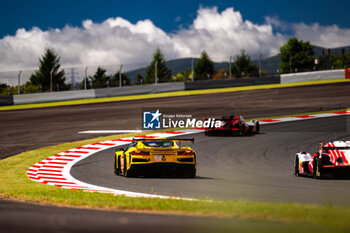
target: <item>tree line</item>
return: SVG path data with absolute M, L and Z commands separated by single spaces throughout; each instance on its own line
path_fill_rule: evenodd
M 259 67 L 251 61 L 251 57 L 242 49 L 240 54 L 233 57 L 233 62 L 228 69 L 223 69 L 216 72 L 214 67 L 214 63 L 206 51 L 202 51 L 200 58 L 196 60 L 193 71 L 189 69 L 172 76 L 172 72 L 166 65 L 166 61 L 159 47 L 154 53 L 152 62 L 146 68 L 146 72 L 144 76 L 139 73 L 136 78 L 136 84 L 161 83 L 173 81 L 184 81 L 197 80 L 220 79 L 227 78 L 229 73 L 231 78 L 238 78 L 254 76 L 259 76 Z M 326 67 L 336 69 L 350 67 L 350 53 L 334 54 L 328 54 L 321 56 L 315 57 L 313 47 L 309 42 L 305 42 L 293 37 L 281 46 L 279 57 L 281 61 L 280 68 L 280 73 L 301 72 L 323 69 Z M 31 76 L 29 82 L 21 85 L 21 90 L 24 89 L 28 92 L 53 91 L 67 90 L 71 88 L 66 82 L 66 76 L 65 72 L 61 67 L 59 54 L 53 48 L 46 48 L 44 54 L 39 60 L 39 69 L 34 72 Z M 99 66 L 94 74 L 85 78 L 82 83 L 81 88 L 98 88 L 125 86 L 131 85 L 131 81 L 126 73 L 121 74 L 117 72 L 111 75 L 107 75 L 107 70 Z M 0 92 L 9 87 L 4 84 L 0 84 Z M 263 75 L 265 71 L 260 71 Z M 119 83 L 120 79 L 122 83 Z

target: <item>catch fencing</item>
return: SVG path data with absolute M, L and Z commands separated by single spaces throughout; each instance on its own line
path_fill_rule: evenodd
M 46 86 L 36 85 L 30 85 L 30 77 L 39 69 L 27 69 L 12 71 L 0 71 L 0 95 L 4 96 L 7 95 L 55 92 L 85 90 L 92 89 L 122 87 L 127 86 L 143 85 L 147 83 L 146 76 L 146 68 L 150 63 L 136 63 L 134 64 L 119 64 L 111 65 L 89 66 L 61 67 L 61 70 L 64 70 L 65 83 L 60 85 L 53 82 Z M 250 70 L 242 71 L 238 74 L 230 71 L 229 67 L 236 61 L 234 56 L 226 58 L 218 57 L 213 57 L 213 59 L 221 62 L 214 62 L 215 74 L 211 75 L 204 75 L 205 79 L 210 80 L 221 80 L 255 76 L 258 77 L 264 77 L 279 74 L 279 61 L 269 58 L 269 54 L 251 54 L 250 57 L 252 61 L 258 68 L 253 74 Z M 199 77 L 192 75 L 195 66 L 199 58 L 183 58 L 181 59 L 170 60 L 165 64 L 171 71 L 171 78 L 167 81 L 172 82 L 186 82 L 197 81 Z M 106 79 L 99 82 L 93 82 L 91 78 L 95 73 L 98 67 L 100 67 L 105 70 Z M 119 83 L 120 77 L 122 81 Z M 51 78 L 47 77 L 48 81 Z M 127 79 L 124 78 L 126 75 Z

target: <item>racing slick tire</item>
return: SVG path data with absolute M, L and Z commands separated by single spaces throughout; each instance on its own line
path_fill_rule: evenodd
M 187 172 L 186 177 L 189 178 L 195 178 L 196 176 L 196 169 L 189 169 Z
M 299 169 L 299 158 L 297 154 L 295 157 L 295 164 L 294 175 L 296 176 L 300 176 Z
M 121 175 L 121 171 L 120 166 L 121 162 L 120 164 L 120 157 L 118 157 L 118 160 L 115 162 L 115 174 L 119 176 Z M 118 163 L 117 169 L 116 166 L 116 162 Z
M 260 131 L 260 126 L 259 121 L 257 121 L 256 126 L 256 132 L 254 133 L 258 134 Z
M 240 124 L 239 127 L 239 131 L 240 129 L 239 135 L 243 136 L 246 135 L 245 128 L 243 124 Z
M 114 174 L 117 175 L 118 175 L 118 169 L 116 165 L 116 156 L 114 156 Z
M 322 165 L 321 163 L 322 159 L 320 159 L 317 157 L 314 158 L 313 167 L 314 165 L 313 172 L 313 177 L 317 179 L 321 179 L 323 174 L 322 171 Z
M 208 136 L 213 136 L 213 134 L 214 134 L 212 130 L 205 130 L 205 135 Z
M 128 170 L 127 169 L 127 162 L 125 158 L 123 159 L 125 159 L 124 164 L 124 170 L 123 175 L 126 177 L 133 177 L 133 172 L 130 170 L 132 169 Z

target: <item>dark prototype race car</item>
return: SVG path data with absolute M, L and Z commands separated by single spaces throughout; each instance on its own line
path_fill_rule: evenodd
M 296 176 L 308 176 L 316 178 L 324 178 L 331 177 L 335 175 L 348 176 L 350 175 L 350 141 L 333 141 L 335 142 L 330 142 L 324 145 L 321 141 L 320 146 L 320 151 L 311 155 L 310 153 L 302 152 L 297 153 L 295 157 L 295 172 L 294 172 Z
M 242 116 L 238 115 L 228 115 L 230 116 L 226 116 L 222 117 L 220 121 L 222 122 L 220 127 L 213 127 L 205 128 L 205 135 L 211 136 L 214 135 L 247 135 L 259 133 L 260 129 L 259 121 L 254 120 L 249 122 L 246 122 Z

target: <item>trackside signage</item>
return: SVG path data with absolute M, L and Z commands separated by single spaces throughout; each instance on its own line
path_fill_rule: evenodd
M 168 114 L 162 113 L 159 109 L 151 111 L 142 111 L 142 125 L 143 129 L 159 129 L 164 128 L 162 129 L 171 128 L 200 128 L 205 127 L 203 128 L 214 127 L 221 127 L 222 121 L 213 118 L 203 119 L 199 119 L 195 118 L 190 114 L 183 114 L 179 113 L 173 114 Z

